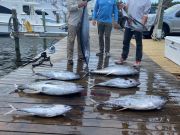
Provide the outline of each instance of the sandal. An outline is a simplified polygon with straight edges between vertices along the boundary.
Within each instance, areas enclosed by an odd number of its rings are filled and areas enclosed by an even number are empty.
[[[122,58],[119,59],[121,60],[115,61],[115,64],[120,65],[124,64],[124,61],[126,61]]]

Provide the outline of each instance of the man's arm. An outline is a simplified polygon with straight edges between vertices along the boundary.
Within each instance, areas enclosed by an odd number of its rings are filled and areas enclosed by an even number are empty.
[[[76,11],[80,8],[81,8],[87,5],[87,1],[82,1],[81,3],[77,3],[77,1],[71,0],[67,0],[67,8],[69,12]]]
[[[120,10],[121,9],[125,9],[123,10],[128,11],[129,0],[127,0],[127,3],[125,5],[122,1],[119,5]]]
[[[95,6],[93,11],[92,22],[93,25],[96,25],[97,13],[99,7],[98,0],[96,0]]]
[[[151,5],[151,1],[149,0],[148,1],[145,6],[144,15],[142,18],[142,24],[146,25],[145,24],[147,23],[148,15],[149,11],[150,12]]]
[[[117,24],[118,21],[118,11],[116,3],[115,3],[113,7],[114,20]]]
[[[113,25],[114,29],[118,29],[119,28],[118,19],[118,10],[116,2],[113,7],[114,20],[114,24]]]

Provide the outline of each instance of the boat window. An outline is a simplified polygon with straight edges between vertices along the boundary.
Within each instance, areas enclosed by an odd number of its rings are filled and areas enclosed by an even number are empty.
[[[180,17],[180,10],[176,13],[176,17]]]
[[[12,10],[9,9],[5,7],[0,5],[0,13],[7,14],[12,14]]]
[[[27,5],[23,5],[23,12],[24,12],[28,15],[30,15],[30,7]]]
[[[35,13],[38,15],[42,15],[42,11],[40,10],[35,10]],[[49,14],[45,12],[45,15],[47,15]]]

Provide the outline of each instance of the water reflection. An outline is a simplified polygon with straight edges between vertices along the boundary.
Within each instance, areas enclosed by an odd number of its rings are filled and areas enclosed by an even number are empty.
[[[109,59],[110,57],[105,56],[104,58],[104,55],[100,55],[98,60],[97,69],[101,69],[107,67],[108,67],[109,63]]]
[[[35,116],[27,115],[23,115],[17,114],[12,116],[12,121],[10,122],[24,122],[28,123],[26,122],[33,124],[31,123],[36,124],[46,124],[44,123],[48,124],[59,125],[68,126],[72,125],[70,126],[79,126],[83,124],[77,119],[72,119],[67,115],[70,115],[70,112],[67,113],[67,114],[63,116],[64,115],[54,117],[52,118],[47,118]]]

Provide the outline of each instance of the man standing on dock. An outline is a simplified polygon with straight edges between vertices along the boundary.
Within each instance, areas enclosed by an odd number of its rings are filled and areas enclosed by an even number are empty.
[[[136,31],[131,29],[130,26],[132,22],[126,21],[125,28],[123,44],[123,51],[119,60],[114,63],[119,64],[123,64],[126,59],[127,59],[129,52],[130,45],[130,41],[133,35],[135,35],[136,43],[136,60],[134,64],[135,67],[139,67],[141,63],[142,55],[142,32]],[[128,15],[132,16],[133,18],[140,22],[144,25],[146,24],[148,18],[148,14],[150,10],[151,6],[151,1],[149,0],[127,0],[127,4],[126,5],[122,3],[118,5],[120,6],[118,7],[125,9],[127,11]]]
[[[95,6],[93,12],[93,19],[92,23],[95,27],[97,21],[98,32],[99,38],[99,52],[95,55],[99,56],[103,55],[105,50],[105,55],[109,57],[110,55],[110,38],[112,27],[112,22],[114,21],[114,27],[117,28],[118,26],[117,21],[118,23],[118,11],[116,3],[116,0],[96,0]],[[104,37],[105,39],[105,45],[104,42]],[[114,20],[113,19],[114,17]]]
[[[87,6],[87,1],[77,0],[67,0],[68,16],[68,29],[67,46],[67,56],[68,64],[73,65],[73,58],[74,46],[75,38],[77,37],[78,54],[78,60],[82,60],[83,58],[83,57],[80,45],[80,25],[83,11],[83,7]]]

